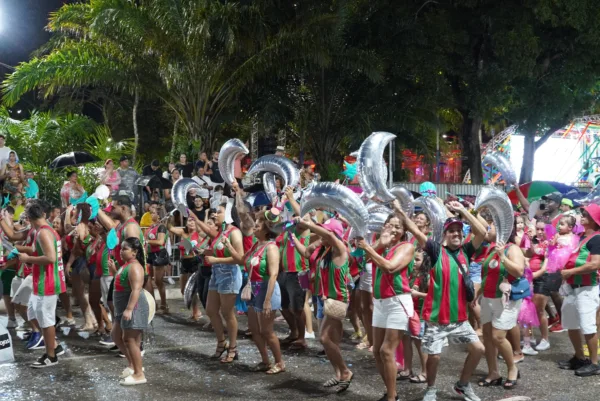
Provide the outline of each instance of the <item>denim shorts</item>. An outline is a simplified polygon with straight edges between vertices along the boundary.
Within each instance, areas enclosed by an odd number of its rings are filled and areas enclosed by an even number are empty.
[[[216,291],[220,294],[238,294],[242,285],[242,275],[239,266],[235,265],[216,264],[212,266],[212,273],[209,285],[209,291]]]
[[[482,280],[481,274],[482,272],[482,264],[475,262],[471,262],[469,268],[469,275],[471,279],[474,284],[481,284]]]
[[[317,313],[316,315],[317,319],[323,319],[324,317],[324,301],[318,296],[313,296],[313,304],[316,304],[317,306]]]
[[[252,299],[248,302],[248,306],[251,306],[257,312],[262,312],[264,303],[268,289],[269,281],[264,281],[260,282],[251,282],[252,290]],[[275,286],[271,299],[271,311],[281,310],[281,293],[279,285],[276,281]]]

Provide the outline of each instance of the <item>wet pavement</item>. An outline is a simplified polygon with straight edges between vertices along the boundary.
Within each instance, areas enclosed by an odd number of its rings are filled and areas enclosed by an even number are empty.
[[[12,331],[16,363],[0,365],[0,400],[128,400],[283,400],[287,401],[317,399],[355,401],[361,400],[378,400],[384,392],[382,381],[377,373],[372,355],[366,351],[356,351],[352,342],[346,339],[343,344],[343,354],[354,373],[354,379],[348,391],[342,395],[337,395],[322,387],[321,383],[332,377],[332,370],[327,360],[316,356],[321,346],[314,340],[309,340],[309,349],[301,352],[283,351],[288,371],[275,376],[249,372],[249,368],[260,361],[258,352],[249,339],[241,336],[239,342],[240,360],[229,366],[207,358],[217,346],[213,331],[201,329],[202,325],[186,322],[189,312],[184,309],[181,301],[170,301],[172,314],[156,317],[146,342],[144,363],[148,385],[126,388],[118,385],[118,376],[126,365],[125,360],[117,357],[98,344],[97,338],[84,338],[73,330],[59,334],[60,341],[67,350],[66,355],[59,358],[59,365],[41,370],[30,369],[28,365],[44,351],[28,351]],[[571,350],[566,333],[551,334],[552,349],[534,357],[528,357],[520,366],[522,378],[515,389],[507,392],[501,388],[474,388],[482,400],[494,401],[520,396],[527,396],[533,400],[556,401],[578,401],[597,400],[600,387],[600,377],[584,378],[575,377],[572,372],[559,370],[554,362],[568,358]],[[437,383],[439,400],[457,399],[452,392],[452,385],[456,380],[466,355],[463,349],[457,346],[449,346],[443,352]],[[421,400],[425,385],[398,382],[398,392],[401,400]],[[485,374],[486,364],[482,359],[473,381]],[[285,337],[285,323],[277,323],[279,338]],[[240,332],[246,329],[246,317],[240,317]],[[0,324],[6,324],[6,316],[0,318]],[[346,335],[352,331],[348,323]],[[505,375],[505,366],[501,365],[502,371]]]

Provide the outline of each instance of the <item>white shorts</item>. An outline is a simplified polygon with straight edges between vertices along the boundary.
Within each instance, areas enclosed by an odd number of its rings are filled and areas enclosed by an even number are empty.
[[[468,344],[478,342],[480,341],[477,335],[468,321],[457,323],[451,323],[447,325],[441,325],[429,322],[426,322],[426,327],[422,347],[424,353],[434,355],[441,354],[444,345],[444,341],[447,337],[449,344]]]
[[[101,290],[101,300],[105,308],[108,308],[108,301],[107,301],[109,289],[112,282],[114,278],[113,276],[103,276],[100,278]]]
[[[564,298],[561,311],[561,323],[563,327],[568,330],[581,330],[582,334],[587,335],[596,333],[596,314],[600,303],[596,286],[586,286],[574,289],[568,285],[564,285],[568,295]]]
[[[55,324],[56,308],[58,296],[56,295],[44,296],[32,295],[28,305],[27,316],[30,321],[36,319],[39,325],[42,329],[54,326]]]
[[[404,294],[385,299],[373,299],[373,316],[372,323],[373,327],[388,329],[393,329],[407,331],[408,329],[409,316],[414,315],[414,308],[412,298],[410,294]]]
[[[15,277],[12,282],[11,287],[11,291],[12,303],[17,305],[28,306],[30,298],[32,294],[33,290],[33,282],[32,275],[30,275],[24,279],[19,277]]]
[[[492,327],[498,330],[509,330],[517,325],[517,321],[521,306],[522,300],[511,300],[504,306],[502,302],[502,298],[492,298],[482,297],[481,302],[481,315],[480,313],[481,325],[492,322]]]
[[[364,291],[371,293],[372,293],[373,290],[372,285],[372,275],[373,267],[372,263],[366,263],[365,271],[361,274],[360,279],[359,286],[359,290]]]

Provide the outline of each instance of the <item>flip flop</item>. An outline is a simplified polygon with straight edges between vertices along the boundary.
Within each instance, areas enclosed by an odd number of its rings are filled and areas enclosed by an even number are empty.
[[[323,382],[323,387],[331,387],[335,386],[339,384],[339,380],[336,378],[332,378],[330,379],[324,383]]]
[[[300,343],[291,343],[290,347],[288,349],[291,351],[300,351],[305,350],[309,347],[308,346]]]
[[[299,339],[297,338],[292,338],[288,337],[280,341],[281,346],[282,345],[286,345],[291,344]]]
[[[338,393],[338,394],[346,391],[349,387],[353,379],[354,375],[353,373],[349,379],[349,380],[340,380],[337,386],[336,393]]]
[[[406,375],[405,372],[399,371],[397,374],[396,380],[398,381],[402,381],[410,379],[411,376],[414,376],[410,374],[410,372],[409,371]]]
[[[414,375],[409,378],[410,383],[418,384],[422,384],[427,382],[427,380],[425,376],[421,374],[417,375]]]
[[[277,364],[275,364],[267,371],[266,372],[267,375],[275,375],[279,373],[285,372],[285,367],[281,367]]]
[[[501,386],[502,384],[502,377],[492,380],[487,380],[484,376],[478,383],[479,386],[482,387]]]
[[[263,362],[260,362],[259,364],[251,368],[250,369],[251,372],[266,372],[272,368],[271,364],[267,364]]]

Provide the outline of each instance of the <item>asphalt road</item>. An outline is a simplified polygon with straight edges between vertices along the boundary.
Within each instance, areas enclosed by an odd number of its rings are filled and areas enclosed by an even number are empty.
[[[278,400],[286,401],[316,399],[356,401],[361,400],[378,400],[384,392],[384,387],[375,367],[373,356],[366,351],[357,351],[348,339],[343,343],[343,353],[356,377],[347,392],[338,396],[320,385],[333,375],[328,360],[315,356],[321,348],[316,340],[310,340],[310,350],[299,352],[284,351],[287,371],[275,376],[249,372],[249,368],[261,360],[250,339],[242,337],[239,342],[240,360],[229,366],[206,358],[214,352],[216,344],[213,331],[202,331],[201,325],[186,322],[189,312],[183,309],[182,301],[170,301],[172,314],[157,317],[147,339],[144,363],[149,384],[128,388],[118,385],[118,377],[125,365],[124,359],[117,358],[97,343],[97,339],[83,338],[74,331],[59,334],[59,338],[68,353],[59,359],[59,365],[39,371],[28,367],[43,351],[25,351],[24,343],[13,335],[16,363],[0,365],[0,400],[117,400]],[[492,401],[518,396],[527,396],[533,400],[556,401],[578,401],[597,400],[600,387],[600,378],[577,378],[571,372],[559,370],[554,362],[569,357],[571,350],[566,333],[551,335],[552,349],[534,357],[528,357],[520,366],[522,377],[517,387],[510,392],[497,388],[475,389],[482,399]],[[444,349],[437,383],[439,400],[454,400],[451,389],[458,376],[466,354],[461,347],[451,346]],[[401,400],[421,400],[425,386],[403,382],[397,384]],[[486,364],[482,359],[473,382],[486,373]],[[285,337],[285,323],[279,323],[277,327],[281,338]],[[246,328],[246,317],[240,317],[240,331]],[[0,317],[0,324],[6,324],[6,317]]]

